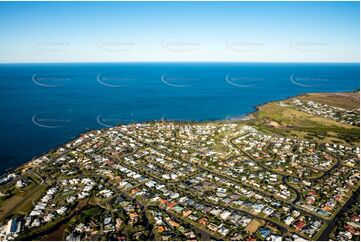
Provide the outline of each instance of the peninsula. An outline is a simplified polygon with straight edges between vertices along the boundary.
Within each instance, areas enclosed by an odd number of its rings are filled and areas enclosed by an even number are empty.
[[[260,105],[257,111],[240,120],[229,120],[213,122],[192,122],[160,121],[137,123],[90,131],[0,177],[0,240],[9,240],[239,240],[359,240],[360,213],[359,208],[360,156],[359,143],[360,127],[359,92],[342,93],[312,93]]]

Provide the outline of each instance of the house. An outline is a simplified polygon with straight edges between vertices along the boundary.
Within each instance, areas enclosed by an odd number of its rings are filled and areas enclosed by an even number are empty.
[[[300,220],[296,221],[293,225],[296,229],[297,231],[301,231],[306,225],[307,224],[303,221]]]
[[[185,210],[187,211],[183,211],[182,215],[183,217],[187,217],[194,212],[191,210]]]
[[[62,207],[61,208],[56,210],[56,212],[60,215],[64,215],[67,210],[67,207],[64,206]]]
[[[231,214],[232,213],[226,210],[224,212],[220,214],[220,218],[223,220],[224,220],[228,219]]]
[[[290,225],[295,219],[293,217],[289,216],[284,220],[284,221],[286,225]]]
[[[266,238],[270,235],[271,231],[269,228],[265,227],[260,227],[258,231],[261,236],[261,237],[265,239]]]
[[[210,223],[207,227],[210,231],[214,232],[217,231],[218,227],[218,226],[212,223]]]

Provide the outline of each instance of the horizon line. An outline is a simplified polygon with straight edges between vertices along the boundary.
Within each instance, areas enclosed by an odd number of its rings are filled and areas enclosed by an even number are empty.
[[[145,64],[160,63],[165,64],[169,63],[170,64],[175,63],[173,64],[180,63],[211,63],[209,64],[216,63],[214,64],[223,63],[228,63],[233,64],[244,63],[244,64],[248,63],[271,64],[359,64],[360,66],[360,61],[358,62],[334,62],[330,61],[322,62],[310,62],[304,61],[296,62],[270,61],[261,61],[257,62],[253,61],[248,62],[246,61],[114,61],[106,61],[102,62],[102,61],[98,62],[94,61],[78,61],[76,62],[0,62],[0,65],[15,64]]]

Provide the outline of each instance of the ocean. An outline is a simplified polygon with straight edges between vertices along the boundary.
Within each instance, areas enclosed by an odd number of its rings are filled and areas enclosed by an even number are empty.
[[[236,63],[92,63],[72,64],[0,64],[0,172],[16,167],[88,130],[109,127],[118,124],[156,120],[204,121],[236,118],[254,111],[256,106],[269,101],[278,100],[306,92],[329,92],[352,91],[360,88],[360,77],[359,64],[334,64]]]

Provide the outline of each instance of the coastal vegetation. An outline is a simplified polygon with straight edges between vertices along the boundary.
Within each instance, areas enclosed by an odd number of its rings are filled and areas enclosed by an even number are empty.
[[[0,181],[0,218],[2,239],[15,240],[223,240],[296,240],[300,238],[310,240],[327,239],[331,233],[331,239],[358,239],[356,228],[359,224],[359,217],[354,216],[358,211],[349,203],[359,190],[359,137],[360,127],[356,125],[359,117],[359,108],[356,104],[359,93],[324,94],[310,94],[265,104],[259,107],[258,111],[241,120],[231,120],[208,122],[194,122],[156,121],[116,126],[112,128],[90,131],[3,175]],[[347,220],[348,210],[353,217],[351,222]],[[334,96],[338,101],[331,101]]]

